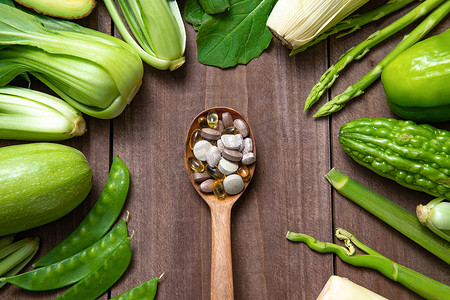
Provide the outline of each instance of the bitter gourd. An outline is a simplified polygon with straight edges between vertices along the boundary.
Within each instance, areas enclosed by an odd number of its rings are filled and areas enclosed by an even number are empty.
[[[419,125],[409,120],[403,120],[379,118],[373,119],[364,118],[351,121],[343,125],[340,130],[338,139],[342,147],[355,161],[380,175],[395,181],[404,186],[411,189],[424,192],[437,197],[444,197],[450,200],[450,131],[442,130],[427,124]]]

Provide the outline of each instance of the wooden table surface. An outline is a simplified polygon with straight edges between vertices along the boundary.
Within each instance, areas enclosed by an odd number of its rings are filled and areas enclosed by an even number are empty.
[[[303,103],[310,90],[330,64],[336,62],[341,54],[376,30],[384,27],[407,12],[408,8],[338,40],[333,37],[291,58],[288,50],[275,40],[261,56],[248,64],[225,70],[200,64],[196,57],[195,30],[186,23],[187,39],[186,64],[174,72],[156,70],[146,64],[142,87],[132,102],[119,117],[112,120],[101,120],[86,116],[88,131],[84,136],[63,142],[82,151],[92,167],[94,179],[93,188],[84,202],[68,215],[50,224],[22,233],[23,236],[40,236],[41,244],[36,258],[40,257],[70,233],[79,223],[96,201],[106,180],[113,155],[119,155],[130,169],[131,185],[122,219],[129,212],[129,231],[134,233],[131,242],[133,256],[131,264],[124,275],[101,299],[108,299],[154,277],[164,274],[159,284],[157,299],[209,299],[210,288],[211,226],[209,209],[190,184],[183,161],[184,138],[190,122],[201,111],[212,106],[229,106],[246,116],[253,130],[258,150],[256,172],[250,185],[232,211],[232,247],[235,299],[315,299],[330,275],[335,274],[346,277],[390,299],[421,299],[417,295],[373,270],[347,265],[331,254],[316,253],[303,244],[288,242],[285,237],[287,231],[307,233],[322,241],[335,242],[334,229],[339,226],[349,231],[365,244],[394,261],[444,283],[450,284],[450,269],[445,263],[334,191],[323,176],[334,166],[358,181],[411,211],[419,204],[428,202],[433,196],[409,190],[358,165],[342,150],[336,138],[341,124],[360,117],[395,117],[386,105],[382,84],[379,80],[362,95],[333,116],[316,120],[311,117],[318,107],[356,81],[381,60],[413,27],[407,28],[372,50],[360,61],[354,63],[342,73],[329,93],[309,112],[303,112]],[[80,24],[117,36],[103,3],[99,1],[94,11]],[[29,292],[7,284],[0,292],[0,299],[53,299],[63,291]],[[450,27],[448,18],[430,33],[437,34]],[[23,142],[1,141],[1,147]],[[450,130],[450,123],[440,123],[437,127]]]

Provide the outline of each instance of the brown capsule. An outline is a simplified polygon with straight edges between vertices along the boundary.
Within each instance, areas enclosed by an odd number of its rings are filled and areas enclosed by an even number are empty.
[[[194,146],[196,142],[202,139],[201,134],[201,133],[200,129],[197,129],[193,131],[190,137],[189,144],[190,149],[193,150]]]
[[[216,140],[220,139],[221,135],[222,134],[218,131],[214,129],[210,128],[202,128],[201,132],[201,136],[206,139],[209,140]]]
[[[218,199],[223,200],[226,196],[226,194],[225,189],[223,184],[223,180],[215,180],[212,185],[212,189],[214,194]]]
[[[236,172],[239,176],[241,176],[244,182],[246,182],[250,180],[251,179],[251,175],[249,170],[247,166],[243,165],[241,165]]]
[[[232,115],[228,112],[224,112],[223,114],[222,112],[222,120],[225,127],[228,127],[233,126],[233,119]]]
[[[203,172],[205,168],[203,163],[199,160],[194,157],[189,157],[188,160],[188,164],[191,169],[195,172]]]
[[[198,121],[198,125],[202,128],[207,128],[208,126],[208,122],[206,117],[202,116],[200,116],[197,121]]]
[[[242,160],[243,155],[241,152],[233,150],[225,149],[224,150],[222,153],[222,157],[230,161],[234,162],[238,162]]]
[[[197,172],[193,174],[193,180],[198,183],[202,182],[210,178],[211,176],[205,171],[201,172]]]

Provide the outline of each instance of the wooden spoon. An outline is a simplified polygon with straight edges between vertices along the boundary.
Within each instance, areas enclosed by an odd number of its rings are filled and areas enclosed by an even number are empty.
[[[228,112],[232,115],[233,119],[241,119],[245,121],[249,130],[249,136],[253,142],[253,152],[256,155],[255,143],[253,133],[246,119],[239,113],[231,108],[223,107],[214,107],[201,112],[195,117],[190,126],[185,141],[185,165],[191,182],[198,193],[210,207],[212,226],[211,270],[211,300],[228,300],[234,298],[233,287],[232,261],[231,248],[231,210],[234,203],[238,200],[250,183],[251,179],[246,182],[243,191],[236,195],[227,195],[225,199],[219,200],[213,193],[209,194],[201,192],[199,188],[199,184],[194,181],[192,176],[194,172],[190,168],[188,164],[188,158],[193,156],[193,153],[189,146],[190,137],[193,131],[200,128],[197,121],[200,116],[207,116],[209,111],[214,110],[218,113],[220,119],[223,112]],[[255,163],[247,166],[252,179],[255,169]]]

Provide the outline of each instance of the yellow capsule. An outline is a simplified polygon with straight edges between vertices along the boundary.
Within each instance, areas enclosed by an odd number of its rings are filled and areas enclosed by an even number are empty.
[[[218,124],[219,118],[219,117],[216,111],[214,110],[212,110],[208,112],[207,116],[207,120],[208,126],[212,128],[216,128]]]
[[[216,179],[224,179],[225,177],[225,175],[221,172],[220,172],[218,168],[208,165],[207,165],[206,169],[209,175]]]
[[[201,133],[200,129],[197,129],[193,131],[190,137],[189,144],[190,149],[193,150],[193,148],[196,142],[202,139],[201,134]]]
[[[236,127],[232,126],[225,128],[222,132],[222,134],[231,134],[233,135],[238,133],[238,131]]]
[[[244,182],[246,182],[250,180],[251,179],[251,175],[249,170],[247,166],[245,165],[241,165],[236,172],[237,174],[241,176]]]
[[[208,127],[208,122],[206,117],[202,116],[200,116],[197,121],[198,121],[198,125],[202,128],[204,128]]]
[[[195,172],[203,172],[205,168],[203,163],[199,160],[194,157],[189,157],[188,160],[188,164],[191,169]]]
[[[214,194],[218,199],[223,200],[226,196],[226,194],[225,189],[223,184],[223,180],[219,179],[221,180],[215,180],[212,185]]]

